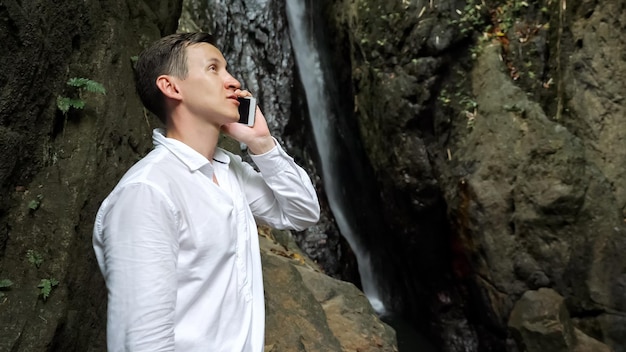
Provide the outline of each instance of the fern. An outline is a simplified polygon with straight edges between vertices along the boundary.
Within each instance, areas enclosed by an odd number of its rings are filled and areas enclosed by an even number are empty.
[[[40,205],[40,201],[36,200],[31,200],[28,204],[28,208],[33,211],[37,210],[38,209]]]
[[[78,77],[73,77],[68,80],[67,85],[79,88],[79,89],[83,89],[87,91],[95,93],[106,94],[106,90],[102,84],[98,82],[86,78]]]
[[[59,283],[59,281],[54,278],[50,278],[48,279],[42,279],[37,287],[40,288],[40,294],[41,294],[44,301],[46,301],[55,286],[56,287]]]
[[[43,262],[44,261],[42,255],[38,252],[34,250],[30,249],[27,252],[27,257],[30,263],[34,265],[35,265],[36,268],[39,268]]]
[[[102,84],[98,82],[86,78],[78,77],[73,77],[68,80],[66,84],[77,89],[78,97],[68,97],[59,95],[57,98],[57,107],[65,116],[71,108],[78,109],[83,109],[85,105],[85,101],[81,97],[81,93],[84,91],[106,95],[106,90]]]
[[[67,97],[58,96],[57,99],[57,106],[61,112],[62,111],[65,115],[69,110],[70,108],[81,109],[85,106],[85,102],[81,99],[75,99]]]

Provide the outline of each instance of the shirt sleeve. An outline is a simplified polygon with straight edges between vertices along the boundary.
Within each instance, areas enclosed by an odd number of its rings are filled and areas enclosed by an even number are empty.
[[[109,197],[99,213],[96,220],[94,247],[108,290],[108,317],[107,336],[109,351],[175,351],[174,328],[177,282],[176,277],[176,266],[178,253],[177,224],[174,208],[168,198],[155,187],[141,183],[125,185]]]
[[[320,208],[316,192],[308,175],[283,149],[276,141],[276,147],[266,153],[257,155],[251,155],[252,159],[259,168],[260,173],[244,162],[244,177],[243,181],[247,199],[257,221],[278,229],[285,229],[302,230],[317,223],[320,215]]]

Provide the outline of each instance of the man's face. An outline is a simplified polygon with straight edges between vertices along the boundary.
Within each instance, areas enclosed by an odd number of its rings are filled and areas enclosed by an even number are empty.
[[[237,97],[234,92],[240,88],[240,84],[226,69],[226,62],[222,54],[215,46],[205,43],[189,45],[186,49],[188,76],[177,85],[183,96],[182,102],[187,110],[197,117],[220,126],[224,124],[238,121],[239,117]]]

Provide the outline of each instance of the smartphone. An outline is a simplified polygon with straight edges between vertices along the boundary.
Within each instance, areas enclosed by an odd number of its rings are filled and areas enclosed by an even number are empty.
[[[254,124],[256,108],[256,99],[252,97],[239,97],[238,100],[240,103],[239,108],[239,112],[240,118],[238,122],[246,125],[252,127]]]

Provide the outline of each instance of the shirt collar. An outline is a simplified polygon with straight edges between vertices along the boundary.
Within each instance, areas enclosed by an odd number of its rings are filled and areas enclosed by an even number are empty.
[[[190,171],[213,169],[212,165],[207,158],[202,155],[186,144],[176,139],[166,137],[164,129],[160,128],[153,129],[153,143],[155,147],[162,146],[166,148],[187,166]],[[223,164],[229,164],[230,159],[226,153],[220,148],[216,148],[214,155],[213,160]]]

